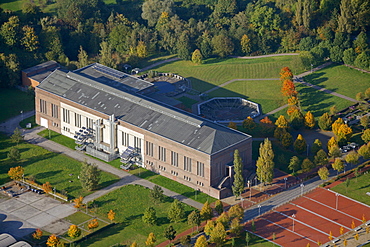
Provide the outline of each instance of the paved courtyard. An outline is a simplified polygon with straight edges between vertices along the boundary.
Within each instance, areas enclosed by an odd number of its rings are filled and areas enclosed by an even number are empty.
[[[20,238],[30,233],[34,232],[38,228],[51,233],[60,234],[68,230],[70,223],[61,219],[76,212],[76,209],[70,204],[64,204],[52,198],[45,195],[41,195],[31,192],[25,192],[16,198],[4,199],[0,199],[0,233],[8,233],[18,238]],[[58,225],[54,223],[58,221]]]

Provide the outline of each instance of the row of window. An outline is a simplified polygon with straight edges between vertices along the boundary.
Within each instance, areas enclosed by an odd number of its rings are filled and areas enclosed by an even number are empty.
[[[141,143],[142,139],[138,137],[134,136],[133,137],[133,143],[130,143],[130,139],[131,135],[130,134],[123,131],[121,133],[121,137],[122,145],[127,147],[130,146],[134,146],[132,147],[139,149],[137,150],[141,150]]]

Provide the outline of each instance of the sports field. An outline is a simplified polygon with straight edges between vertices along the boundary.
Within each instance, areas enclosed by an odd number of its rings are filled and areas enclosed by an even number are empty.
[[[260,217],[255,220],[255,233],[260,236],[274,242],[279,245],[284,246],[306,247],[309,243],[312,246],[316,246],[319,241],[322,245],[330,241],[329,237],[331,232],[333,240],[341,236],[340,232],[341,226],[343,229],[343,234],[352,231],[362,224],[363,220],[370,219],[370,207],[346,197],[324,188],[317,188],[312,192],[289,203],[279,207],[273,211]],[[247,230],[252,231],[251,223],[247,223]],[[336,244],[343,244],[343,239],[340,239]]]

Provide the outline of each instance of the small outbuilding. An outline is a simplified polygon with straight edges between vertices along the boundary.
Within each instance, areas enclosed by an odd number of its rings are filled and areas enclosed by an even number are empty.
[[[38,85],[47,77],[54,71],[60,67],[59,63],[58,63],[54,61],[48,61],[41,64],[39,64],[30,68],[28,68],[22,71],[22,84],[25,88],[26,87],[32,86],[34,88]]]

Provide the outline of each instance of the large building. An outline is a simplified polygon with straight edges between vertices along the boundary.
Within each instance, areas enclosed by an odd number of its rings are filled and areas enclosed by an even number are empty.
[[[72,72],[55,70],[35,88],[36,98],[36,122],[41,125],[71,138],[75,138],[80,147],[88,153],[105,160],[121,157],[145,168],[217,198],[221,198],[231,195],[231,185],[233,170],[233,152],[238,149],[242,158],[245,169],[252,164],[252,137],[245,134],[162,103],[147,96],[155,90],[155,86],[151,83],[96,63]]]

